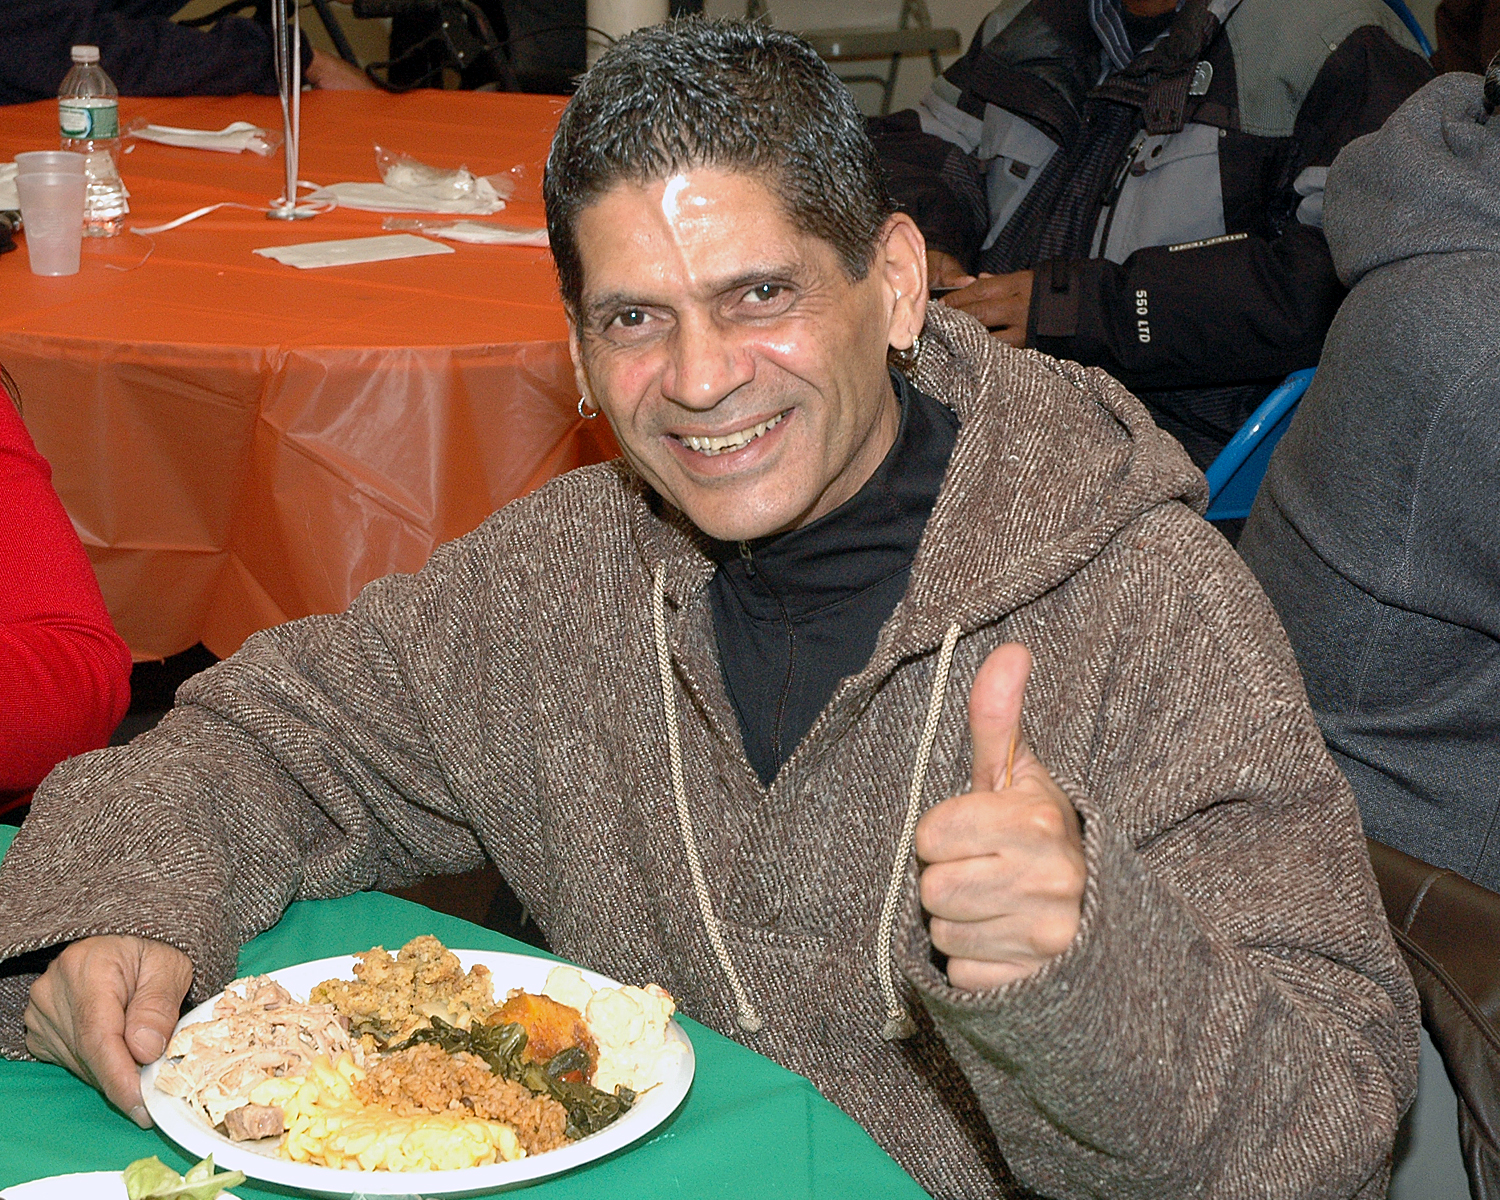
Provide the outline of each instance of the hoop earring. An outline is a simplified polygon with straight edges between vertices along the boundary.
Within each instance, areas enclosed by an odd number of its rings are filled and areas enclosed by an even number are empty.
[[[890,353],[894,360],[897,367],[904,373],[908,373],[916,366],[921,353],[921,333],[915,335],[911,346],[905,349],[899,350],[892,348]]]
[[[586,410],[587,396],[580,396],[577,406],[577,411],[580,418],[586,420],[591,420],[595,418],[599,415],[600,410],[596,407],[591,411]]]

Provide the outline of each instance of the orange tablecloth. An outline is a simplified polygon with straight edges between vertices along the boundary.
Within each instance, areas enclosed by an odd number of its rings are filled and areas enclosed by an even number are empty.
[[[604,422],[579,421],[564,320],[545,249],[455,244],[453,254],[350,267],[297,270],[250,253],[259,246],[380,234],[382,215],[345,210],[290,224],[240,209],[223,209],[170,232],[86,242],[81,273],[60,280],[31,276],[23,251],[0,258],[0,359],[20,385],[25,418],[89,552],[117,627],[139,657],[164,656],[201,641],[222,657],[255,630],[301,615],[343,609],[365,583],[388,572],[417,570],[434,549],[555,474],[616,453]],[[301,177],[315,182],[376,181],[374,143],[436,165],[490,174],[524,164],[528,191],[493,221],[541,226],[536,190],[561,101],[548,97],[427,91],[407,94],[315,92],[304,94]],[[281,193],[283,158],[189,150],[141,142],[121,159],[135,225],[151,226],[225,199],[262,207]],[[120,117],[210,130],[240,119],[280,129],[275,98],[122,99]],[[0,109],[0,162],[22,150],[56,146],[56,105],[45,102]]]

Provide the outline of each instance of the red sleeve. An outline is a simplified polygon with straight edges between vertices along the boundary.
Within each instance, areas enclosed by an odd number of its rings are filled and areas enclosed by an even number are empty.
[[[87,555],[50,481],[50,467],[36,450],[17,412],[0,386],[0,793],[33,789],[53,766],[69,756],[104,746],[129,705],[130,652],[113,628]]]

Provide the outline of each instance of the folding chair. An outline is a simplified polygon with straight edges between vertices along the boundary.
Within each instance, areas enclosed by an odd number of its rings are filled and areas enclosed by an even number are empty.
[[[1209,485],[1210,503],[1205,517],[1211,521],[1247,518],[1275,445],[1285,431],[1295,409],[1314,375],[1314,367],[1292,372],[1262,403],[1220,453],[1205,473]]]
[[[1417,19],[1403,0],[1386,0],[1387,5],[1402,21],[1411,33],[1425,55],[1430,59],[1433,53],[1433,48],[1424,31]]]
[[[956,52],[961,45],[959,32],[951,28],[933,28],[925,0],[904,0],[897,26],[894,30],[847,28],[797,31],[826,62],[834,63],[888,58],[891,64],[885,76],[870,74],[844,76],[846,83],[873,83],[881,88],[880,115],[889,113],[901,58],[906,55],[927,54],[935,77],[942,71],[939,55]],[[747,0],[746,19],[770,19],[770,12],[766,0]]]

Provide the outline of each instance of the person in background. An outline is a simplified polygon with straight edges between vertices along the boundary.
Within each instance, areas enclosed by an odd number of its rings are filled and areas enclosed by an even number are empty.
[[[1347,146],[1329,173],[1324,227],[1340,277],[1352,290],[1334,321],[1317,374],[1273,457],[1239,545],[1286,626],[1327,744],[1353,786],[1370,837],[1500,892],[1500,485],[1500,117],[1489,118],[1477,75],[1443,74],[1408,101],[1379,132]]]
[[[926,235],[932,285],[957,288],[944,302],[979,317],[999,338],[1106,370],[1137,393],[1156,419],[1205,468],[1282,376],[1317,363],[1323,336],[1342,296],[1320,229],[1323,176],[1341,145],[1378,125],[1432,73],[1406,28],[1381,0],[1006,0],[983,22],[967,53],[938,79],[916,109],[875,121],[873,132],[898,198]]]
[[[70,47],[76,44],[98,45],[101,65],[123,96],[230,95],[242,93],[277,94],[270,32],[264,24],[234,16],[222,17],[205,31],[170,20],[186,0],[5,0],[0,5],[0,105],[54,98],[71,64]],[[315,50],[303,39],[303,69],[306,80],[316,88],[363,89],[374,87],[363,73],[339,59]]]
[[[1437,45],[1431,61],[1437,72],[1453,72],[1458,71],[1482,74],[1500,47],[1500,4],[1493,0],[1443,0],[1433,13]]]
[[[928,303],[922,235],[893,205],[852,95],[803,40],[757,24],[685,21],[636,31],[605,52],[563,112],[544,176],[546,210],[584,418],[604,412],[625,457],[558,478],[437,551],[421,572],[372,582],[348,611],[268,629],[178,691],[177,706],[149,734],[54,771],[0,868],[0,1052],[63,1063],[144,1124],[138,1064],[160,1055],[186,992],[210,996],[231,976],[239,944],[278,921],[286,903],[496,863],[556,951],[623,980],[660,982],[688,1015],[812,1079],[936,1197],[1382,1198],[1394,1133],[1415,1084],[1416,998],[1378,901],[1352,795],[1328,757],[1272,611],[1234,551],[1200,519],[1204,479],[1131,395],[1104,374],[1008,347],[963,313]]]
[[[35,448],[0,371],[0,815],[20,808],[52,767],[71,756],[104,746],[129,705],[131,654],[112,626],[90,563],[69,518],[50,482],[50,467]]]

